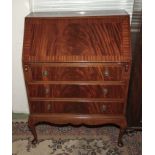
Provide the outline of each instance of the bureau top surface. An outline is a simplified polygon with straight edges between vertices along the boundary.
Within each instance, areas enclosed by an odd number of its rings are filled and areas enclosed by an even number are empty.
[[[29,18],[34,17],[34,18],[37,17],[46,17],[44,18],[49,17],[78,17],[93,16],[113,16],[118,15],[116,16],[122,15],[120,16],[127,15],[129,14],[124,10],[90,10],[88,11],[65,11],[49,12],[32,12],[26,17],[31,17]]]
[[[24,40],[23,49],[23,60],[26,62],[79,62],[85,62],[114,61],[128,61],[131,59],[130,36],[130,18],[125,11],[89,11],[85,13],[83,12],[57,12],[43,13],[35,12],[37,13],[32,13],[26,17],[25,22]],[[70,17],[72,16],[78,16],[76,17]]]

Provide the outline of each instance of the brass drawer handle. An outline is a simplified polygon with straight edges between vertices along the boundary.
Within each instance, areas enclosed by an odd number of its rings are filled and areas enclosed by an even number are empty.
[[[103,104],[102,107],[102,112],[106,112],[107,110],[107,106]]]
[[[128,72],[129,68],[129,65],[127,64],[125,64],[125,72]]]
[[[107,77],[109,76],[109,70],[106,68],[104,72],[104,76]]]
[[[108,93],[108,89],[107,88],[103,88],[102,91],[105,97]]]
[[[25,65],[24,68],[24,69],[27,73],[28,69],[28,65]]]
[[[48,75],[48,71],[46,70],[42,72],[42,75],[47,77]]]
[[[51,106],[50,102],[47,106],[47,109],[48,111],[51,110]]]
[[[50,90],[49,88],[45,88],[45,94],[49,94]]]

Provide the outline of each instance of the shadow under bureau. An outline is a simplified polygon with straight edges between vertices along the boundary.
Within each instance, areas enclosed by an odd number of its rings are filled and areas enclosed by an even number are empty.
[[[120,133],[118,137],[118,142],[119,146],[123,146],[122,137],[127,125],[126,116],[126,105],[130,75],[131,61],[130,32],[130,16],[124,11],[88,11],[81,15],[80,12],[44,12],[30,13],[25,19],[25,25],[23,49],[22,61],[30,112],[28,124],[34,137],[33,143],[37,143],[37,134],[34,126],[40,123],[63,124],[71,124],[78,125],[82,124],[91,125],[114,124],[120,127]]]

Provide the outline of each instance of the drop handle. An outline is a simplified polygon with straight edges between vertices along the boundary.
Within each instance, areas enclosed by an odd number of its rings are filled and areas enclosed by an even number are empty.
[[[104,74],[105,77],[108,77],[109,75],[109,70],[107,69],[105,69]]]
[[[25,65],[24,68],[24,69],[27,73],[28,69],[28,65]]]
[[[106,112],[107,110],[107,106],[103,104],[102,107],[102,112]]]
[[[45,94],[49,94],[50,90],[49,88],[45,88]]]
[[[129,68],[129,65],[127,64],[125,64],[125,72],[128,72]]]
[[[106,88],[102,88],[103,95],[106,96],[108,93],[108,89]]]
[[[48,111],[51,110],[51,104],[49,104],[48,103],[47,108]]]
[[[46,77],[48,76],[48,71],[46,70],[42,72],[42,75]]]

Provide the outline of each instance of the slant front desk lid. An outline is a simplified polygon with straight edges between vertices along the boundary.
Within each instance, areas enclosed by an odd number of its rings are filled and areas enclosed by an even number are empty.
[[[130,40],[130,18],[128,14],[124,11],[91,11],[83,12],[45,12],[30,13],[25,19],[24,43],[23,48],[23,61],[26,62],[88,62],[96,62],[117,61],[115,62],[124,61],[130,61],[131,57]]]

